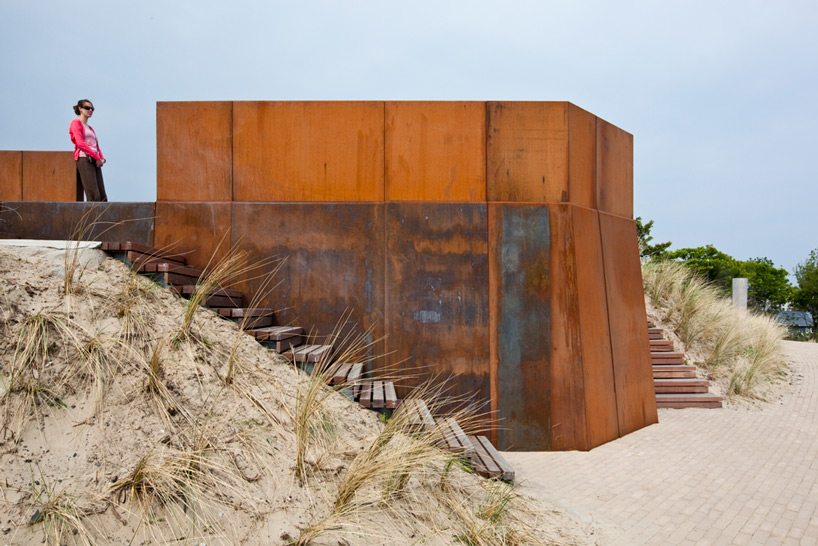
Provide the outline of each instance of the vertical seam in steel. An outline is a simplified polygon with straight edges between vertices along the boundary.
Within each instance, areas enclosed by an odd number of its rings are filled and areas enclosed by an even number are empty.
[[[390,281],[388,267],[388,223],[389,217],[387,187],[387,157],[386,150],[387,142],[386,119],[386,101],[383,101],[383,181],[382,218],[382,236],[384,288],[383,313],[383,319],[384,354],[389,354],[389,338],[388,334],[389,322],[389,303]],[[391,365],[391,362],[386,364]]]
[[[620,422],[619,409],[620,405],[617,390],[617,381],[614,349],[613,330],[611,324],[611,312],[608,295],[608,285],[605,254],[605,244],[603,243],[602,226],[602,217],[600,211],[597,210],[598,227],[599,233],[600,247],[602,258],[602,273],[605,291],[606,312],[608,325],[608,333],[611,361],[611,369],[613,381],[613,386],[617,426],[617,436],[622,438],[621,429],[622,423]]]

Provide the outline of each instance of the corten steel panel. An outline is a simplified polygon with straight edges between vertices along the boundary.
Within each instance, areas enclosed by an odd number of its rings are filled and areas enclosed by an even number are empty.
[[[384,117],[383,102],[360,101],[356,102],[234,102],[234,201],[350,201],[363,202],[384,201],[383,167]]]
[[[81,222],[90,227],[86,240],[111,241],[131,241],[146,245],[153,246],[155,203],[116,203],[40,202],[4,202],[4,209],[0,215],[2,219],[0,230],[14,233],[22,238],[62,240],[74,239]]]
[[[598,210],[629,218],[633,217],[633,135],[597,117],[596,133],[596,206]]]
[[[486,200],[486,145],[485,102],[386,102],[386,150],[385,154],[386,186],[386,199],[390,201],[458,201],[481,202]]]
[[[22,151],[0,151],[0,201],[22,201]]]
[[[58,152],[24,151],[22,162],[22,201],[77,201],[76,165],[72,152]]]
[[[354,331],[363,335],[366,329],[372,327],[367,339],[374,342],[383,338],[384,258],[383,203],[234,203],[232,239],[237,246],[261,258],[287,258],[275,278],[279,283],[273,290],[269,299],[260,303],[276,310],[277,324],[303,326],[306,332],[322,336],[330,335],[348,311],[342,332]],[[257,292],[259,280],[244,282],[244,289],[248,295]],[[383,343],[379,341],[369,350],[372,357],[384,353]],[[372,366],[383,365],[379,359]]]
[[[587,435],[587,417],[584,384],[585,373],[580,331],[581,321],[578,297],[580,289],[577,282],[577,268],[582,266],[576,262],[577,243],[574,236],[571,207],[564,205],[549,206],[551,243],[550,250],[550,278],[551,342],[550,365],[551,380],[550,397],[552,433],[551,450],[579,449],[586,450],[590,448]]]
[[[552,408],[550,401],[553,391],[551,367],[552,337],[551,279],[552,259],[550,210],[545,206],[489,204],[491,328],[491,365],[493,394],[492,407],[500,421],[500,430],[495,434],[499,449],[554,450]]]
[[[157,102],[157,201],[197,201],[231,201],[233,191],[232,102]]]
[[[656,401],[647,329],[645,325],[647,320],[644,301],[636,226],[633,220],[601,212],[599,214],[610,331],[619,421],[620,437],[657,421]]]
[[[515,202],[554,203],[569,201],[569,129],[568,102],[488,102],[487,107],[487,196],[489,201],[508,201]]]
[[[451,374],[452,392],[466,397],[483,411],[489,410],[490,385],[489,366],[489,317],[487,223],[487,204],[427,203],[388,203],[386,210],[386,321],[387,347],[394,363],[406,360],[406,367],[425,376],[438,374],[445,378]]]
[[[230,248],[231,240],[230,230],[232,210],[229,202],[160,202],[156,202],[155,247],[171,249],[175,252],[184,254],[188,264],[204,268],[213,257],[215,262],[226,255]]]
[[[596,117],[581,108],[569,103],[568,108],[569,141],[568,148],[568,185],[569,201],[573,204],[596,209],[595,184],[596,162]]]
[[[573,270],[576,278],[580,344],[583,362],[585,406],[588,448],[593,448],[618,437],[619,433],[611,344],[599,222],[599,216],[596,210],[575,206],[570,206],[572,232],[575,243],[575,252]]]

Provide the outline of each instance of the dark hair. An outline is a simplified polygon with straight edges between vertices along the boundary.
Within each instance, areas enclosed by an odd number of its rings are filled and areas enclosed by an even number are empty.
[[[84,105],[84,103],[87,103],[92,104],[91,100],[85,99],[80,99],[74,107],[73,105],[73,109],[75,113],[75,115],[80,115],[80,107]]]

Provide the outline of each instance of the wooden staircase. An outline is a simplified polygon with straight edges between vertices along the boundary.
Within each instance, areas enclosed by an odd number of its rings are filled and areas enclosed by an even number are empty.
[[[685,364],[684,353],[674,352],[673,341],[664,339],[664,331],[649,321],[648,328],[656,398],[658,408],[722,408],[722,397],[709,393],[709,381],[697,378],[697,366]]]
[[[306,335],[302,327],[275,325],[275,314],[272,308],[244,307],[245,295],[238,290],[215,288],[204,299],[203,305],[225,318],[235,321],[260,343],[277,352],[308,373],[312,373],[316,364],[332,361],[334,345],[320,343]],[[183,255],[170,253],[133,242],[103,242],[100,248],[139,272],[188,299],[194,294],[203,270],[189,265]],[[334,363],[328,382],[343,395],[365,408],[389,415],[398,408],[401,402],[397,397],[393,381],[370,378],[363,363]],[[514,472],[485,436],[467,436],[453,418],[445,418],[441,425],[444,441],[442,447],[468,459],[477,474],[513,482]],[[425,426],[435,426],[431,413],[426,409]],[[426,408],[426,403],[421,400],[412,400],[417,407]]]

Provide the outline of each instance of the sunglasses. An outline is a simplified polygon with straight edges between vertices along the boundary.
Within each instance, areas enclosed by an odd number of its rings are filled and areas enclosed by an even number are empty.
[[[92,106],[82,106],[79,108],[87,110],[94,111],[94,107]]]

